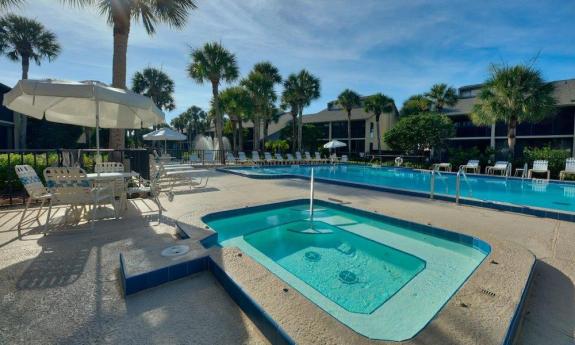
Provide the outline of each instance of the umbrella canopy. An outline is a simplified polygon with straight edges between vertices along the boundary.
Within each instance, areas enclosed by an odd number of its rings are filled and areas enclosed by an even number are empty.
[[[164,122],[164,114],[156,106],[150,98],[126,90],[114,88],[98,81],[83,81],[79,82],[55,80],[20,80],[12,90],[4,95],[3,105],[12,110],[25,115],[39,119],[44,118],[48,121],[96,128],[98,133],[100,128],[114,128],[135,129],[159,124]],[[99,134],[97,134],[97,147],[99,151]]]
[[[176,131],[169,128],[162,128],[155,131],[143,135],[143,140],[150,140],[154,141],[158,140],[167,141],[180,141],[187,140],[186,135]]]
[[[340,141],[336,140],[332,140],[324,145],[323,147],[329,149],[333,149],[347,146],[346,144]]]

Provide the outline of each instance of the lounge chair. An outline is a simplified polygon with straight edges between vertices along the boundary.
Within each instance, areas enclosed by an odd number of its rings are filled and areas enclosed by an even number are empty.
[[[275,158],[275,159],[278,164],[282,164],[284,161],[283,157],[282,157],[281,153],[276,153],[274,154]]]
[[[470,171],[473,173],[478,174],[480,173],[480,169],[479,160],[470,160],[466,163],[468,164],[460,165],[459,170],[464,169],[464,173],[465,171],[466,173]]]
[[[70,205],[74,211],[78,207],[85,211],[87,206],[91,209],[92,213],[91,222],[91,227],[94,226],[96,207],[102,204],[111,204],[114,209],[115,217],[118,218],[118,212],[113,192],[111,188],[102,186],[98,187],[94,187],[88,179],[84,170],[80,168],[53,167],[49,167],[44,170],[44,176],[49,190],[52,195],[47,214],[47,219],[45,225],[45,230],[48,230],[52,207],[55,204],[63,204]]]
[[[511,173],[511,164],[506,161],[496,161],[494,165],[492,166],[488,166],[486,169],[486,174],[493,175],[494,175],[498,173],[502,176],[509,176]]]
[[[341,160],[339,161],[344,162],[348,162],[348,156],[346,155],[342,155]]]
[[[287,153],[286,156],[286,161],[291,164],[293,164],[297,163],[296,161],[291,153]]]
[[[227,152],[226,155],[226,162],[227,164],[231,164],[233,165],[237,163],[237,159],[232,152]]]
[[[444,170],[442,171],[450,172],[452,171],[452,167],[451,163],[437,163],[433,165],[433,170],[439,171]]]
[[[269,152],[264,152],[264,159],[266,163],[270,164],[274,164],[275,162],[275,161]]]
[[[247,164],[251,163],[251,161],[247,159],[245,152],[241,151],[239,152],[238,153],[238,162],[241,164]]]
[[[164,172],[162,166],[154,172],[150,174],[150,180],[146,180],[141,178],[141,180],[138,186],[131,187],[127,189],[127,193],[130,197],[135,194],[142,195],[149,195],[158,207],[158,221],[160,224],[163,209],[161,204],[159,200],[159,196],[162,190],[159,182],[161,177]]]
[[[322,158],[320,152],[315,152],[315,161],[318,162],[325,162],[326,160]]]
[[[260,156],[258,151],[252,151],[252,154],[251,159],[254,164],[261,163],[261,161]]]
[[[301,151],[300,153],[299,151],[295,153],[295,160],[299,162],[300,164],[303,163],[308,163],[305,161],[310,161],[308,160],[304,160],[302,156]]]
[[[575,175],[575,158],[567,158],[565,164],[565,169],[560,172],[560,180],[564,180],[566,176],[571,175]]]
[[[546,174],[546,179],[549,180],[550,178],[550,171],[548,168],[548,161],[546,160],[535,160],[533,163],[532,169],[528,169],[528,178],[532,178],[533,174],[533,173],[540,174]]]
[[[38,200],[42,202],[36,215],[36,220],[40,226],[41,225],[39,219],[43,207],[46,201],[50,200],[52,195],[43,184],[33,168],[29,165],[16,165],[15,168],[16,173],[19,179],[29,196],[18,224],[18,236],[21,237],[21,225],[25,217],[27,211],[31,203]]]

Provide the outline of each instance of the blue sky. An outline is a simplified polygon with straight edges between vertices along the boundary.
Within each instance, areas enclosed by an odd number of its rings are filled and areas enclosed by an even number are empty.
[[[301,1],[297,0],[197,0],[198,9],[191,14],[186,28],[178,32],[161,25],[156,35],[150,38],[138,24],[132,27],[128,55],[128,80],[137,71],[149,66],[161,68],[175,80],[177,109],[166,116],[170,119],[191,105],[207,107],[211,96],[210,86],[197,84],[186,76],[185,68],[189,60],[190,47],[199,47],[208,41],[219,41],[236,54],[242,76],[246,75],[256,61],[268,60],[277,65],[284,76],[305,68],[322,79],[322,97],[306,109],[306,113],[320,111],[346,87],[365,95],[380,91],[394,98],[399,107],[409,95],[425,92],[433,83],[442,82],[455,86],[478,83],[485,79],[489,63],[517,63],[526,62],[538,55],[536,65],[548,80],[575,78],[575,6],[572,1],[448,1],[444,0],[424,1],[417,0],[401,1],[368,0],[356,1],[332,0]],[[31,67],[30,78],[49,78],[111,81],[112,31],[95,9],[76,9],[63,6],[56,0],[28,0],[27,5],[13,12],[37,19],[56,34],[63,48],[62,53],[54,62]],[[20,77],[20,65],[0,58],[0,82],[13,86]]]

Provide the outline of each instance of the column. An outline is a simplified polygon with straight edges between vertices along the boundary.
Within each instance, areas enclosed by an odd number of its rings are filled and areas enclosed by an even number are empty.
[[[492,123],[491,128],[490,143],[490,147],[494,149],[496,145],[495,140],[495,133],[496,125]]]

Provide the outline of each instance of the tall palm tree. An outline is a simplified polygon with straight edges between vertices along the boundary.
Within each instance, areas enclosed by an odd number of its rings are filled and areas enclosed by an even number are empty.
[[[293,87],[290,86],[297,82],[295,81],[295,75],[291,75],[284,82],[284,89],[282,93],[281,100],[281,105],[282,109],[290,112],[292,116],[292,138],[291,145],[292,153],[296,154],[295,153],[296,149],[297,135],[297,122],[299,111],[299,105],[296,94]],[[288,85],[288,87],[285,86]]]
[[[507,137],[510,157],[514,158],[516,138],[516,129],[518,124],[524,122],[536,123],[553,114],[555,110],[556,101],[553,96],[554,88],[553,84],[544,81],[540,71],[530,66],[525,65],[507,66],[500,66],[492,65],[489,77],[484,84],[478,96],[478,102],[474,107],[471,114],[472,121],[478,125],[491,125],[499,121],[506,122],[508,129]]]
[[[216,135],[220,149],[224,149],[223,138],[223,118],[219,101],[219,86],[222,81],[227,82],[231,82],[237,80],[239,73],[235,55],[230,52],[220,44],[216,42],[207,43],[200,49],[194,49],[191,53],[192,60],[187,69],[189,76],[198,83],[210,82],[212,87],[213,105],[215,119]],[[220,155],[223,161],[225,155]]]
[[[431,102],[433,106],[433,110],[440,113],[442,112],[445,106],[452,106],[456,104],[457,100],[457,92],[455,88],[451,87],[444,83],[436,84],[432,86],[430,91],[425,94],[425,95]]]
[[[12,7],[17,7],[24,3],[24,0],[0,0],[0,11],[4,11],[7,10]]]
[[[253,124],[253,150],[260,150],[260,143],[261,135],[260,133],[262,121],[267,111],[271,99],[275,97],[275,93],[273,87],[273,81],[265,75],[259,72],[252,70],[240,83],[249,93],[252,99],[254,106],[254,110],[249,118]]]
[[[0,18],[0,54],[15,62],[20,61],[22,69],[21,79],[28,79],[28,75],[31,59],[39,66],[44,58],[50,61],[54,60],[60,52],[61,48],[54,33],[48,30],[38,21],[20,16],[9,14]],[[14,118],[15,126],[16,148],[25,148],[26,144],[26,140],[27,118],[20,114],[15,114]]]
[[[348,149],[348,152],[351,156],[351,115],[352,109],[361,106],[361,98],[359,94],[349,89],[345,89],[342,93],[340,93],[337,100],[337,104],[345,110],[347,114]]]
[[[132,79],[132,91],[150,97],[159,109],[166,111],[171,111],[175,109],[175,102],[173,96],[175,85],[174,81],[164,72],[158,69],[149,67],[140,72],[136,72]]]
[[[432,103],[425,95],[419,94],[411,96],[406,100],[404,102],[401,111],[401,115],[404,116],[414,115],[424,113],[430,112],[432,107]]]
[[[320,97],[320,80],[305,69],[296,74],[291,74],[284,83],[284,89],[288,90],[289,93],[293,93],[297,103],[298,109],[298,127],[297,150],[300,151],[302,150],[303,109],[311,104],[312,101]]]
[[[377,136],[377,141],[378,153],[381,154],[381,144],[380,121],[380,117],[382,113],[386,112],[390,112],[394,111],[394,100],[391,98],[381,93],[378,93],[367,97],[364,101],[364,108],[366,112],[371,112],[376,116]]]
[[[220,99],[224,112],[227,113],[232,123],[233,133],[233,148],[235,152],[239,151],[243,151],[243,128],[242,123],[252,112],[253,102],[250,94],[244,87],[238,86],[232,87],[223,90],[220,94]]]
[[[113,26],[113,60],[112,87],[126,89],[126,72],[128,41],[132,20],[141,22],[148,35],[155,34],[157,24],[164,23],[174,28],[179,29],[185,26],[189,11],[196,9],[195,0],[59,0],[73,6],[94,6],[98,8],[100,13],[107,17],[107,22]],[[124,144],[125,131],[121,129],[114,129],[110,131],[109,144],[110,148],[122,148]]]

